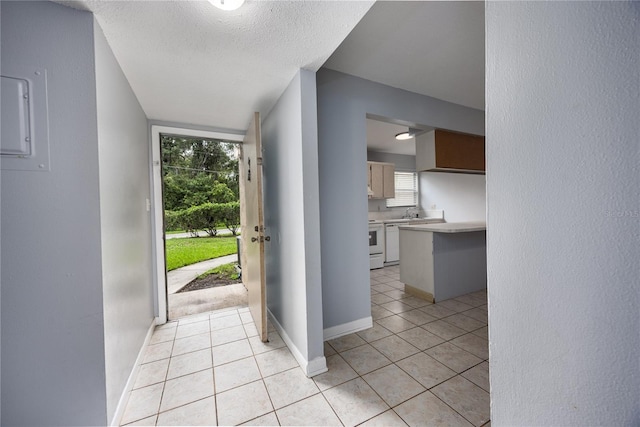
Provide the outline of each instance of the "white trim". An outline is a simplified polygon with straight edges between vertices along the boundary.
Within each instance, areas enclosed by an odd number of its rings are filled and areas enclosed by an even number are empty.
[[[191,136],[223,140],[235,142],[242,142],[244,135],[233,134],[167,126],[151,125],[152,163],[152,182],[153,190],[152,211],[153,225],[152,242],[154,250],[154,279],[157,291],[157,324],[163,324],[167,322],[167,301],[164,233],[164,219],[163,215],[161,161],[160,134],[168,134],[184,136]]]
[[[244,134],[235,134],[209,131],[186,128],[152,125],[152,131],[154,134],[165,134],[181,136],[189,136],[223,140],[231,142],[242,142],[244,138]]]
[[[161,324],[166,323],[167,319],[166,267],[165,262],[164,231],[163,203],[162,196],[161,156],[160,147],[160,131],[157,126],[152,126],[152,180],[153,190],[152,194],[153,198],[153,209],[152,216],[154,220],[152,237],[152,241],[155,255],[153,260],[154,270],[154,277],[157,288],[158,307],[157,318]]]
[[[154,318],[151,323],[143,344],[139,352],[131,372],[126,383],[113,416],[110,426],[119,426],[121,422],[131,391],[132,390],[144,356],[145,352],[153,334],[158,319]]]
[[[323,333],[325,341],[336,338],[356,332],[367,329],[373,326],[372,316],[362,318],[351,322],[345,323],[328,328],[324,329]]]
[[[318,357],[308,362],[305,373],[310,378],[328,371],[328,368],[326,363],[326,359],[323,355],[322,357]]]
[[[268,309],[268,314],[274,326],[291,352],[301,368],[308,377],[312,377],[328,371],[325,356],[317,357],[310,361],[304,356],[302,354],[272,313]]]

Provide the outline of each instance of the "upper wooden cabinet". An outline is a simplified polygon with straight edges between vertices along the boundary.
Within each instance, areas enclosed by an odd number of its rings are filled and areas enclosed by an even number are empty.
[[[369,198],[378,199],[395,198],[395,180],[394,175],[395,169],[395,165],[390,163],[371,162],[367,162],[368,170],[368,184],[374,194]]]
[[[472,173],[485,173],[485,140],[484,136],[466,134],[437,129],[416,137],[416,166],[418,171],[442,171]]]
[[[383,198],[395,198],[395,164],[383,164]]]

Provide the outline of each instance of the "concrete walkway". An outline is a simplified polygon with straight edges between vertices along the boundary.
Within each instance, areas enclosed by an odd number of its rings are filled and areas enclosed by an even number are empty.
[[[200,275],[209,270],[221,265],[238,261],[237,254],[234,254],[217,258],[193,264],[167,272],[167,289],[169,295],[174,294]]]
[[[247,291],[242,283],[187,292],[181,293],[175,293],[201,274],[220,265],[237,261],[237,254],[227,256],[213,259],[180,268],[167,273],[168,305],[168,319],[173,320],[186,316],[232,307],[247,307]]]
[[[170,234],[165,234],[165,239],[185,238],[189,238],[192,237],[190,233],[172,233]],[[218,236],[232,236],[232,235],[231,231],[225,228],[226,229],[218,229],[217,237]],[[204,231],[199,231],[198,233],[200,237],[209,237],[207,233]]]
[[[247,290],[241,282],[237,284],[229,285],[169,295],[168,300],[169,305],[168,314],[169,320],[175,320],[186,316],[233,307],[239,308],[248,306]]]

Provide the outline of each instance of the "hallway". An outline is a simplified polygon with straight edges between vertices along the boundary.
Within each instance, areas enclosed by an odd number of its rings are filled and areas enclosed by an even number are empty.
[[[367,425],[404,426],[433,425],[443,421],[445,425],[476,426],[487,425],[489,418],[489,397],[486,292],[478,292],[433,305],[403,293],[397,266],[371,271],[371,281],[373,328],[325,342],[325,351],[329,371],[310,379],[306,377],[273,326],[269,325],[270,343],[261,344],[247,307],[239,307],[180,319],[157,328],[148,347],[122,421],[123,425],[342,425]]]

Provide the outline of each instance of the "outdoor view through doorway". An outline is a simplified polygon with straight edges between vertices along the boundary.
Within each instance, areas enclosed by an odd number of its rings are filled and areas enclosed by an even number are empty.
[[[162,172],[162,201],[164,216],[165,256],[166,256],[168,319],[175,319],[186,316],[223,308],[247,305],[247,292],[241,280],[237,254],[238,250],[237,236],[240,230],[240,212],[238,170],[238,146],[234,143],[216,139],[168,134],[160,134],[160,141]]]

